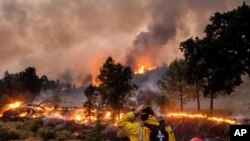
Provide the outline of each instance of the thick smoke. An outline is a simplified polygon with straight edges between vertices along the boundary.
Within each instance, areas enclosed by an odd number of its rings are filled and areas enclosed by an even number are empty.
[[[120,61],[125,55],[124,50],[128,50],[133,39],[133,35],[137,33],[146,21],[147,13],[145,9],[145,5],[143,0],[108,0],[85,0],[83,1],[73,0],[3,0],[0,3],[0,61],[1,75],[6,70],[13,72],[17,72],[24,69],[28,66],[32,66],[36,67],[39,74],[46,74],[50,77],[56,78],[68,68],[72,70],[74,75],[73,78],[78,78],[79,75],[90,74],[96,74],[104,60],[110,55]],[[135,12],[137,16],[132,16]]]
[[[152,61],[152,65],[161,65],[162,62],[169,63],[173,58],[181,56],[178,47],[179,42],[190,36],[200,35],[209,17],[216,11],[230,10],[238,5],[242,4],[242,1],[227,0],[204,0],[206,1],[194,0],[189,1],[183,0],[178,0],[174,1],[170,0],[86,0],[82,1],[76,0],[0,0],[0,76],[6,69],[10,72],[18,72],[29,66],[36,67],[39,75],[47,74],[50,79],[55,79],[66,70],[70,68],[73,80],[81,83],[79,78],[83,78],[90,73],[94,79],[98,72],[99,68],[107,57],[111,56],[117,61],[123,63],[128,62],[133,66],[137,65],[137,58],[145,57],[145,61],[149,60]]]
[[[235,8],[237,3],[224,0],[202,0],[204,1],[196,0],[174,0],[153,0],[155,1],[150,1],[151,5],[150,10],[150,20],[147,24],[147,30],[139,33],[134,41],[134,49],[128,54],[128,58],[127,63],[132,65],[133,67],[137,68],[141,65],[146,65],[155,67],[163,64],[171,62],[174,58],[182,56],[178,49],[179,43],[189,37],[194,36],[202,36],[203,29],[208,22],[210,16],[217,11],[221,12],[227,10],[231,10],[234,6]],[[243,4],[243,1],[238,1],[237,5]]]

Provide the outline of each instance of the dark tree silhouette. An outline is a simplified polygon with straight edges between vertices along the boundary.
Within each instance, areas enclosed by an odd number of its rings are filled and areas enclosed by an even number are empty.
[[[159,108],[162,115],[163,113],[165,118],[166,116],[166,112],[165,114],[166,107],[167,107],[171,104],[169,99],[164,95],[160,95],[157,99],[156,102],[156,104]]]
[[[245,74],[250,75],[250,23],[250,7],[244,3],[243,5],[231,11],[224,13],[216,13],[210,18],[211,23],[206,26],[205,31],[205,37],[198,42],[193,42],[197,48],[199,46],[202,56],[198,61],[202,62],[202,69],[200,70],[205,70],[202,75],[206,82],[204,88],[204,95],[211,97],[210,105],[211,113],[213,110],[213,102],[214,98],[218,95],[225,94],[231,94],[237,85],[238,86],[242,83],[241,76]],[[192,54],[193,49],[192,45],[185,44],[187,46],[182,46],[185,53],[188,56],[189,60],[193,60],[196,56]]]
[[[39,93],[41,89],[40,80],[36,73],[36,69],[32,67],[29,67],[24,70],[26,71],[24,71],[19,74],[19,78],[22,84],[21,87],[24,90],[28,90],[30,93],[35,94]]]
[[[91,122],[91,116],[95,114],[93,113],[92,112],[93,108],[96,108],[98,105],[97,101],[98,99],[99,94],[96,86],[94,86],[91,84],[85,89],[84,93],[87,99],[83,104],[83,105],[86,109],[87,110],[86,113],[89,119],[90,124]]]
[[[200,39],[198,38],[192,39],[194,38],[191,38],[185,41],[180,44],[180,49],[183,53],[184,51],[184,56],[187,63],[188,82],[195,85],[196,93],[197,105],[197,109],[199,112],[200,108],[200,91],[202,88],[204,84],[204,79],[203,79],[205,71],[204,61],[205,63],[205,61],[202,54],[202,43]]]
[[[175,99],[180,101],[180,106],[182,112],[183,109],[183,104],[188,101],[193,97],[192,93],[193,87],[192,85],[188,84],[187,79],[187,65],[185,60],[181,59],[176,59],[169,65],[168,69],[163,76],[162,79],[159,80],[158,83],[159,88],[170,98],[168,99]]]
[[[5,72],[3,77],[0,81],[0,102],[5,103],[9,100],[14,99],[21,99],[28,102],[33,100],[35,96],[37,96],[40,91],[43,90],[48,90],[59,91],[62,86],[62,85],[59,81],[49,80],[46,75],[44,75],[40,78],[38,77],[36,73],[36,69],[32,67],[29,67],[25,69],[25,70],[18,73],[11,74],[7,71]]]
[[[60,88],[62,84],[60,84],[59,80],[54,81],[56,80],[49,80],[47,76],[45,75],[43,75],[40,79],[41,90],[46,90],[59,91],[59,87]]]
[[[97,77],[97,80],[99,84],[99,89],[102,96],[102,103],[106,105],[111,107],[114,111],[114,112],[118,114],[118,116],[120,115],[120,111],[128,101],[128,98],[132,95],[134,90],[137,88],[135,84],[132,83],[133,72],[130,66],[124,66],[119,63],[115,63],[113,59],[109,56],[103,65],[100,69],[100,73]],[[115,116],[117,114],[112,114]]]

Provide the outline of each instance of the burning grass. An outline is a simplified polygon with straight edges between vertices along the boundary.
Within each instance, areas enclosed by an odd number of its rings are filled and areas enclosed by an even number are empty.
[[[235,120],[229,118],[223,117],[213,116],[209,116],[206,114],[196,113],[198,114],[182,113],[170,113],[166,115],[168,116],[166,117],[173,118],[182,118],[197,119],[202,119],[215,122],[220,123],[236,124],[238,124],[240,123]]]
[[[6,122],[0,122],[0,126],[3,132],[2,134],[6,134],[8,140],[9,134],[15,139],[24,139],[28,138],[30,140],[45,140],[49,139],[56,140],[91,140],[97,137],[101,137],[104,139],[114,141],[119,139],[116,137],[117,129],[116,124],[110,121],[112,115],[110,111],[102,111],[103,113],[99,119],[97,110],[91,111],[92,115],[87,117],[86,113],[86,109],[80,108],[70,108],[58,107],[56,108],[47,103],[39,104],[31,104],[25,105],[21,102],[17,102],[4,106],[5,110],[2,114],[2,120]],[[215,116],[199,113],[168,113],[166,116],[168,124],[172,127],[178,141],[185,141],[195,136],[199,136],[208,140],[206,141],[225,141],[229,140],[229,124],[241,124],[235,120],[221,116]],[[123,138],[121,141],[122,141],[127,139]],[[123,114],[119,115],[123,117]]]

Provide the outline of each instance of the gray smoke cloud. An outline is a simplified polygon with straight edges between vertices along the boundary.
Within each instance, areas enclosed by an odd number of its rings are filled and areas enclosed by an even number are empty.
[[[133,38],[132,35],[136,34],[141,27],[146,22],[147,14],[143,0],[136,1],[130,0],[86,0],[82,1],[74,0],[70,1],[66,0],[2,0],[0,3],[0,60],[1,75],[6,70],[13,72],[21,71],[28,66],[35,66],[40,74],[47,74],[55,78],[69,67],[76,76],[90,73],[95,74],[99,69],[102,62],[110,55],[117,59],[121,60],[124,53],[123,49],[128,50]],[[132,16],[135,12],[137,16]]]
[[[148,57],[147,59],[143,59],[150,65],[157,66],[162,65],[162,63],[169,63],[176,57],[180,57],[181,53],[178,51],[178,47],[179,43],[189,37],[194,36],[202,36],[203,29],[208,22],[210,17],[217,11],[222,12],[234,8],[238,5],[243,4],[242,1],[210,0],[202,0],[204,1],[196,0],[174,0],[176,1],[168,0],[153,0],[155,1],[150,1],[151,5],[150,10],[150,18],[146,31],[140,32],[136,37],[134,41],[134,47],[132,51],[128,54],[128,58],[127,63],[133,66],[138,68],[141,63],[138,59]]]
[[[135,66],[137,57],[143,56],[150,59],[153,65],[160,65],[164,62],[169,63],[176,57],[182,56],[178,48],[179,42],[190,36],[200,35],[210,16],[216,11],[221,11],[230,10],[243,3],[242,1],[228,0],[204,0],[206,1],[194,0],[189,1],[183,0],[125,0],[86,0],[82,1],[75,0],[0,0],[0,76],[7,70],[12,73],[20,71],[29,66],[36,67],[39,75],[46,74],[53,80],[62,74],[70,67],[73,80],[81,83],[79,79],[91,74],[94,79],[106,57],[111,56],[117,61],[122,63],[129,62],[130,65]]]

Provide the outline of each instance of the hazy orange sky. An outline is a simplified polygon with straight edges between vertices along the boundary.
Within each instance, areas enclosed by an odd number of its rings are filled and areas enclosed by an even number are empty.
[[[115,60],[125,64],[126,63],[134,67],[138,67],[138,60],[143,57],[155,67],[164,64],[169,64],[174,58],[182,56],[178,48],[180,42],[192,36],[201,36],[205,25],[209,22],[209,18],[214,12],[219,11],[221,12],[231,10],[236,7],[243,4],[243,0],[80,0],[0,0],[0,76],[7,70],[12,73],[20,72],[27,67],[32,66],[36,68],[38,75],[46,74],[49,78],[53,79],[57,78],[66,71],[71,73],[75,81],[79,81],[90,73],[94,75],[98,74],[99,68],[108,56],[112,56]],[[249,4],[250,0],[245,1]]]

